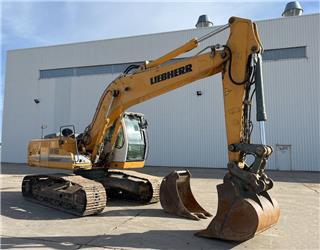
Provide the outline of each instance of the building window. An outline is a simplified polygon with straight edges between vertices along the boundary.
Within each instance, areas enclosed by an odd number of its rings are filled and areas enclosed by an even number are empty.
[[[302,47],[297,47],[285,48],[275,49],[265,50],[263,54],[262,55],[263,60],[274,60],[291,59],[302,58],[306,58],[306,46],[300,46]]]
[[[74,68],[62,68],[60,69],[56,69],[44,70],[40,70],[40,79],[47,78],[55,78],[60,77],[73,76],[74,74]]]
[[[133,64],[140,64],[143,62],[133,62],[131,63],[113,64],[107,65],[87,66],[79,67],[75,67],[56,69],[52,69],[40,70],[40,79],[55,78],[61,77],[80,76],[90,75],[105,74],[117,74],[121,73],[129,66]],[[262,53],[263,60],[267,61],[272,60],[290,59],[301,58],[306,58],[306,46],[299,47],[283,48],[277,49],[273,49],[265,50],[263,54]],[[176,58],[165,63],[165,65],[181,60],[185,59],[187,58]]]
[[[104,65],[100,66],[96,66],[80,67],[76,67],[74,71],[74,76],[83,76],[87,75],[102,74],[111,74],[112,72],[112,65]]]
[[[140,64],[143,62],[135,62],[133,63],[125,63],[121,64],[105,65],[91,66],[75,67],[56,69],[50,69],[40,70],[40,79],[55,78],[61,77],[78,76],[92,75],[103,74],[117,74],[121,73],[129,66],[133,64]]]

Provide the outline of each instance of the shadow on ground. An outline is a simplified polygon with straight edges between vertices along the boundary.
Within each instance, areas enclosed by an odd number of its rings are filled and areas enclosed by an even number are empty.
[[[26,200],[22,197],[21,192],[1,192],[1,215],[4,216],[15,219],[28,220],[42,220],[65,219],[76,219],[77,217],[58,211],[54,209],[50,208],[34,203],[30,202]]]
[[[74,219],[78,219],[78,217],[58,210],[25,200],[22,196],[20,192],[1,192],[1,215],[14,219],[23,220],[41,220]],[[166,213],[162,209],[158,208],[148,208],[144,205],[138,203],[127,201],[119,201],[108,201],[107,205],[108,208],[113,207],[117,207],[117,209],[110,210],[104,211],[100,214],[94,217],[123,216],[131,216],[150,217],[167,218],[171,218],[184,219],[179,217]],[[123,207],[133,207],[128,209]]]
[[[108,234],[93,236],[71,236],[39,237],[12,237],[4,236],[1,240],[1,249],[22,248],[26,248],[35,249],[40,248],[69,249],[75,249],[84,248],[89,249],[94,247],[115,248],[129,248],[168,249],[230,249],[234,247],[239,243],[201,238],[194,236],[195,231],[191,230],[151,230],[143,233],[126,233],[118,235],[112,235]]]

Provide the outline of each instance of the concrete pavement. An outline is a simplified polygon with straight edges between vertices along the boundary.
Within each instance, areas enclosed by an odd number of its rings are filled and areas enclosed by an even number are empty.
[[[110,201],[101,215],[80,218],[36,204],[31,203],[23,199],[20,193],[20,185],[24,175],[34,173],[50,173],[62,171],[34,168],[30,168],[21,164],[1,164],[1,248],[32,249],[124,249],[264,249],[320,249],[319,220],[320,212],[319,208],[320,200],[320,173],[300,172],[281,172],[269,171],[269,175],[276,181],[275,186],[269,193],[279,202],[281,209],[280,221],[277,225],[252,239],[241,243],[233,243],[196,237],[192,235],[197,231],[206,228],[211,219],[195,221],[180,218],[164,213],[159,203],[148,205],[142,205],[131,202],[117,201]],[[226,170],[212,169],[190,169],[193,176],[191,183],[193,192],[199,203],[214,215],[217,208],[217,194],[215,186],[220,183]],[[164,176],[173,170],[172,168],[158,167],[144,167],[143,172],[160,176]]]

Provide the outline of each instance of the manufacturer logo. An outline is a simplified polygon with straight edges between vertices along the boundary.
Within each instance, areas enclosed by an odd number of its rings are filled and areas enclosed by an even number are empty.
[[[167,80],[181,75],[185,74],[189,72],[192,72],[192,64],[188,64],[182,67],[178,68],[175,69],[150,78],[150,83],[153,84],[159,83],[159,82]]]

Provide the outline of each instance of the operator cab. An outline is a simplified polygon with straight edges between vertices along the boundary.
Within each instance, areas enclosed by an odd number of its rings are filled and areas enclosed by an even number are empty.
[[[144,114],[127,112],[126,111],[121,122],[121,126],[115,146],[114,150],[113,159],[111,164],[111,168],[140,168],[144,166],[144,162],[146,158],[147,154],[147,122],[144,118]]]

